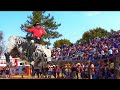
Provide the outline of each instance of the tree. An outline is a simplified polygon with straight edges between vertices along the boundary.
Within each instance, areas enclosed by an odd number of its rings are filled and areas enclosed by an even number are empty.
[[[112,34],[116,33],[116,31],[112,29],[110,30],[110,34]]]
[[[3,33],[4,32],[0,31],[0,56],[2,54],[4,49],[3,37]]]
[[[65,44],[67,45],[71,45],[72,43],[71,44],[70,40],[66,39],[62,39],[60,40],[56,40],[53,45],[55,48],[58,47],[59,47]]]
[[[82,38],[78,40],[76,42],[78,45],[80,42],[84,42],[86,40],[83,40]]]
[[[33,11],[32,14],[32,16],[28,16],[29,21],[28,19],[24,24],[21,24],[21,27],[20,27],[22,31],[24,31],[24,27],[30,28],[37,22],[39,22],[41,26],[45,29],[47,33],[42,39],[43,42],[41,43],[43,44],[47,45],[46,44],[50,45],[52,43],[48,42],[51,40],[49,39],[53,39],[58,38],[62,36],[63,35],[58,32],[54,30],[57,30],[60,25],[61,27],[61,24],[57,24],[54,20],[54,17],[49,14],[47,15],[45,15],[45,11]],[[30,36],[31,32],[30,34],[28,31],[26,36]],[[45,41],[48,39],[49,41]]]
[[[90,30],[85,32],[80,40],[77,40],[77,43],[81,42],[88,41],[95,38],[96,37],[101,37],[99,38],[106,36],[110,35],[108,34],[110,33],[106,30],[102,28],[98,27],[99,28],[91,29]]]

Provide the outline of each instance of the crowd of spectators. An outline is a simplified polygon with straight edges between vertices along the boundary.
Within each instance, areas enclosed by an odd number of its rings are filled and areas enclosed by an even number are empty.
[[[31,74],[31,78],[35,78],[36,74],[38,77],[36,78],[42,79],[46,78],[51,79],[51,78],[58,79],[115,79],[116,77],[114,71],[114,60],[113,58],[109,60],[97,61],[94,63],[93,63],[89,60],[85,62],[81,62],[75,63],[74,62],[70,63],[54,64],[56,63],[48,63],[47,65],[43,65],[41,68],[41,66],[36,68],[31,66],[32,73]],[[11,68],[8,66],[5,67],[1,69],[0,70],[0,78],[11,78],[11,76],[18,75],[22,75],[21,79],[22,77],[23,79],[23,75],[25,75],[25,71],[28,69],[23,67],[24,66],[17,68]]]
[[[32,78],[34,78],[36,74],[37,76],[38,74],[38,78],[45,78],[52,79],[50,78],[65,79],[115,79],[114,67],[114,63],[113,61],[115,60],[111,59],[109,60],[97,61],[94,63],[93,63],[89,60],[85,62],[73,63],[75,62],[70,63],[66,63],[58,64],[51,63],[47,64],[47,66],[40,67],[36,69],[34,69],[36,68],[32,69]]]
[[[109,35],[110,36],[106,36],[101,38],[97,37],[88,41],[89,42],[85,41],[87,42],[82,42],[78,44],[67,45],[65,44],[58,48],[53,48],[52,53],[52,57],[57,60],[89,60],[93,61],[97,60],[106,59],[113,57],[119,54],[120,52],[120,31],[118,31],[114,33]]]

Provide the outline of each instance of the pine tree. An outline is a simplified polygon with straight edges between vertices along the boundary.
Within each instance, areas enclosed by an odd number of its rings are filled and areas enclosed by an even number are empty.
[[[52,43],[49,42],[51,38],[52,39],[58,38],[62,36],[62,34],[61,34],[57,31],[55,30],[57,30],[60,25],[61,27],[61,24],[57,24],[54,19],[54,16],[49,15],[51,14],[45,15],[45,11],[33,11],[32,14],[32,16],[28,16],[29,21],[28,19],[24,24],[21,24],[21,30],[24,31],[24,27],[29,28],[30,28],[37,22],[39,22],[42,27],[46,30],[47,34],[44,36],[43,35],[42,42],[43,40],[42,44],[46,45],[50,45]],[[28,31],[26,36],[30,36],[31,32],[30,34]]]

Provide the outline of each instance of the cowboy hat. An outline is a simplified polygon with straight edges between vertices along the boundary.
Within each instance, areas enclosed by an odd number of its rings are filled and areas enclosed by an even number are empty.
[[[32,26],[36,26],[41,24],[37,22]]]

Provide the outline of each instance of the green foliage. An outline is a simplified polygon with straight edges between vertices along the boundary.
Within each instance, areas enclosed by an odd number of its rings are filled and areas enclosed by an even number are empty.
[[[90,30],[85,32],[80,40],[79,41],[78,39],[76,43],[87,41],[91,40],[89,39],[94,39],[96,37],[101,37],[99,38],[106,36],[110,35],[108,34],[110,33],[106,30],[100,27],[94,29],[90,29]]]
[[[77,40],[76,43],[79,44],[80,42],[84,42],[85,40],[81,38],[82,39]]]
[[[63,39],[59,40],[56,40],[53,45],[55,46],[53,47],[59,47],[65,44],[69,45],[73,43],[69,42],[71,41],[67,39]]]
[[[24,27],[30,28],[37,22],[39,22],[41,26],[45,29],[47,33],[43,38],[43,44],[49,43],[49,45],[51,44],[47,41],[44,40],[49,39],[53,39],[58,38],[62,36],[63,35],[58,32],[54,30],[57,30],[60,25],[61,27],[61,24],[57,24],[54,19],[54,17],[49,14],[47,15],[45,15],[45,11],[33,11],[32,14],[32,16],[28,16],[28,19],[30,20],[25,21],[27,22],[21,25],[21,30],[25,31],[24,30],[23,26]],[[28,35],[31,35],[29,34],[31,33],[27,32]]]
[[[110,34],[112,34],[116,33],[116,31],[112,29],[110,30]]]

